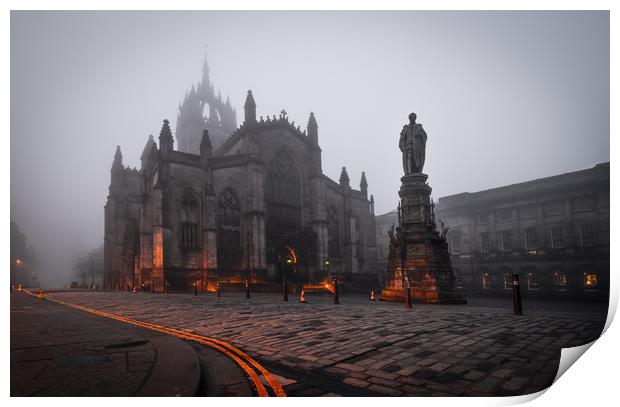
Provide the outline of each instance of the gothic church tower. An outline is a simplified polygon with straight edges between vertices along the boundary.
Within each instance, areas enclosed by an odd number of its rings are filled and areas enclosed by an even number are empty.
[[[177,118],[176,137],[179,151],[195,154],[200,154],[200,146],[203,130],[207,128],[213,145],[216,150],[230,134],[237,128],[236,111],[231,105],[228,97],[223,101],[220,93],[215,94],[214,87],[209,78],[209,68],[205,57],[203,68],[202,80],[186,94],[183,101],[179,106],[179,112]]]

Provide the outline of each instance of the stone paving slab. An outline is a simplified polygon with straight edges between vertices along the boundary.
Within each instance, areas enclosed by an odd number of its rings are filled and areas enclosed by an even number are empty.
[[[11,396],[130,396],[135,395],[156,396],[195,395],[200,377],[200,367],[194,350],[186,343],[172,336],[79,311],[50,301],[40,300],[25,294],[11,293]]]
[[[342,296],[340,305],[333,305],[329,296],[307,295],[308,305],[293,301],[283,302],[280,296],[273,294],[253,294],[248,300],[242,294],[226,293],[221,299],[214,295],[160,294],[113,292],[58,292],[48,294],[52,297],[136,319],[187,330],[230,342],[261,362],[275,373],[293,381],[283,389],[290,395],[311,396],[328,395],[389,396],[459,396],[520,395],[538,391],[551,385],[558,368],[561,348],[581,345],[597,338],[603,329],[606,312],[577,312],[554,303],[549,312],[543,305],[529,307],[525,316],[512,316],[512,307],[457,305],[444,306],[415,304],[413,309],[407,309],[400,304],[368,301],[366,297]]]

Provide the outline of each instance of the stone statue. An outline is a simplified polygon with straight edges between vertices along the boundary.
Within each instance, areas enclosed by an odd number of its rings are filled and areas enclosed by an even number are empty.
[[[427,139],[427,135],[421,124],[415,122],[417,117],[416,113],[411,113],[409,116],[410,123],[404,126],[400,134],[399,147],[403,155],[403,167],[405,174],[420,173],[422,172],[425,160],[425,148]]]

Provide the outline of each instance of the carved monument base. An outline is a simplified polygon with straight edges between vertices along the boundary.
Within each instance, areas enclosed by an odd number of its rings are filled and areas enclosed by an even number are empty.
[[[385,287],[382,291],[381,299],[385,301],[397,301],[404,302],[407,280],[409,280],[412,301],[424,303],[443,304],[463,304],[467,301],[456,291],[456,278],[452,268],[445,233],[437,232],[434,215],[434,205],[430,200],[431,187],[426,183],[427,175],[419,172],[402,176],[399,194],[401,201],[398,212],[399,226],[390,232],[390,246]]]

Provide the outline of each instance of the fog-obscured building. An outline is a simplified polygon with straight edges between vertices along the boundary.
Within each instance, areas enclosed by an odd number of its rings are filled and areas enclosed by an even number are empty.
[[[610,166],[608,161],[588,169],[472,193],[463,193],[439,198],[435,210],[436,215],[448,228],[448,245],[459,288],[466,295],[511,295],[512,285],[511,275],[517,272],[520,276],[522,294],[527,298],[576,298],[607,299],[609,287],[610,261]],[[396,212],[376,217],[379,262],[384,261],[388,243],[387,230],[396,219]]]
[[[27,287],[36,287],[40,284],[36,270],[37,266],[36,257],[32,249],[27,246],[27,239],[25,234],[20,231],[17,223],[10,221],[10,279],[12,285],[20,285]]]
[[[359,191],[351,187],[349,177],[343,166],[338,183],[323,174],[317,120],[311,112],[306,131],[293,124],[283,109],[278,115],[258,117],[254,97],[249,90],[245,104],[245,121],[224,140],[212,140],[211,134],[226,130],[234,121],[221,112],[233,112],[227,104],[205,107],[214,101],[208,98],[191,105],[192,109],[202,108],[211,115],[191,121],[181,112],[177,129],[177,143],[183,151],[175,150],[170,124],[165,120],[157,142],[150,136],[142,152],[140,170],[124,167],[119,146],[112,166],[108,200],[105,206],[105,265],[104,286],[115,289],[138,287],[162,291],[166,282],[173,289],[188,289],[196,282],[204,287],[215,280],[237,282],[249,279],[256,283],[281,280],[283,273],[310,280],[328,274],[337,275],[349,281],[369,275],[377,276],[374,209],[365,176],[361,174]],[[213,88],[205,74],[198,91],[207,95]],[[182,105],[181,110],[188,106],[188,98],[197,97],[194,90]],[[294,259],[294,266],[284,267],[288,258]]]

